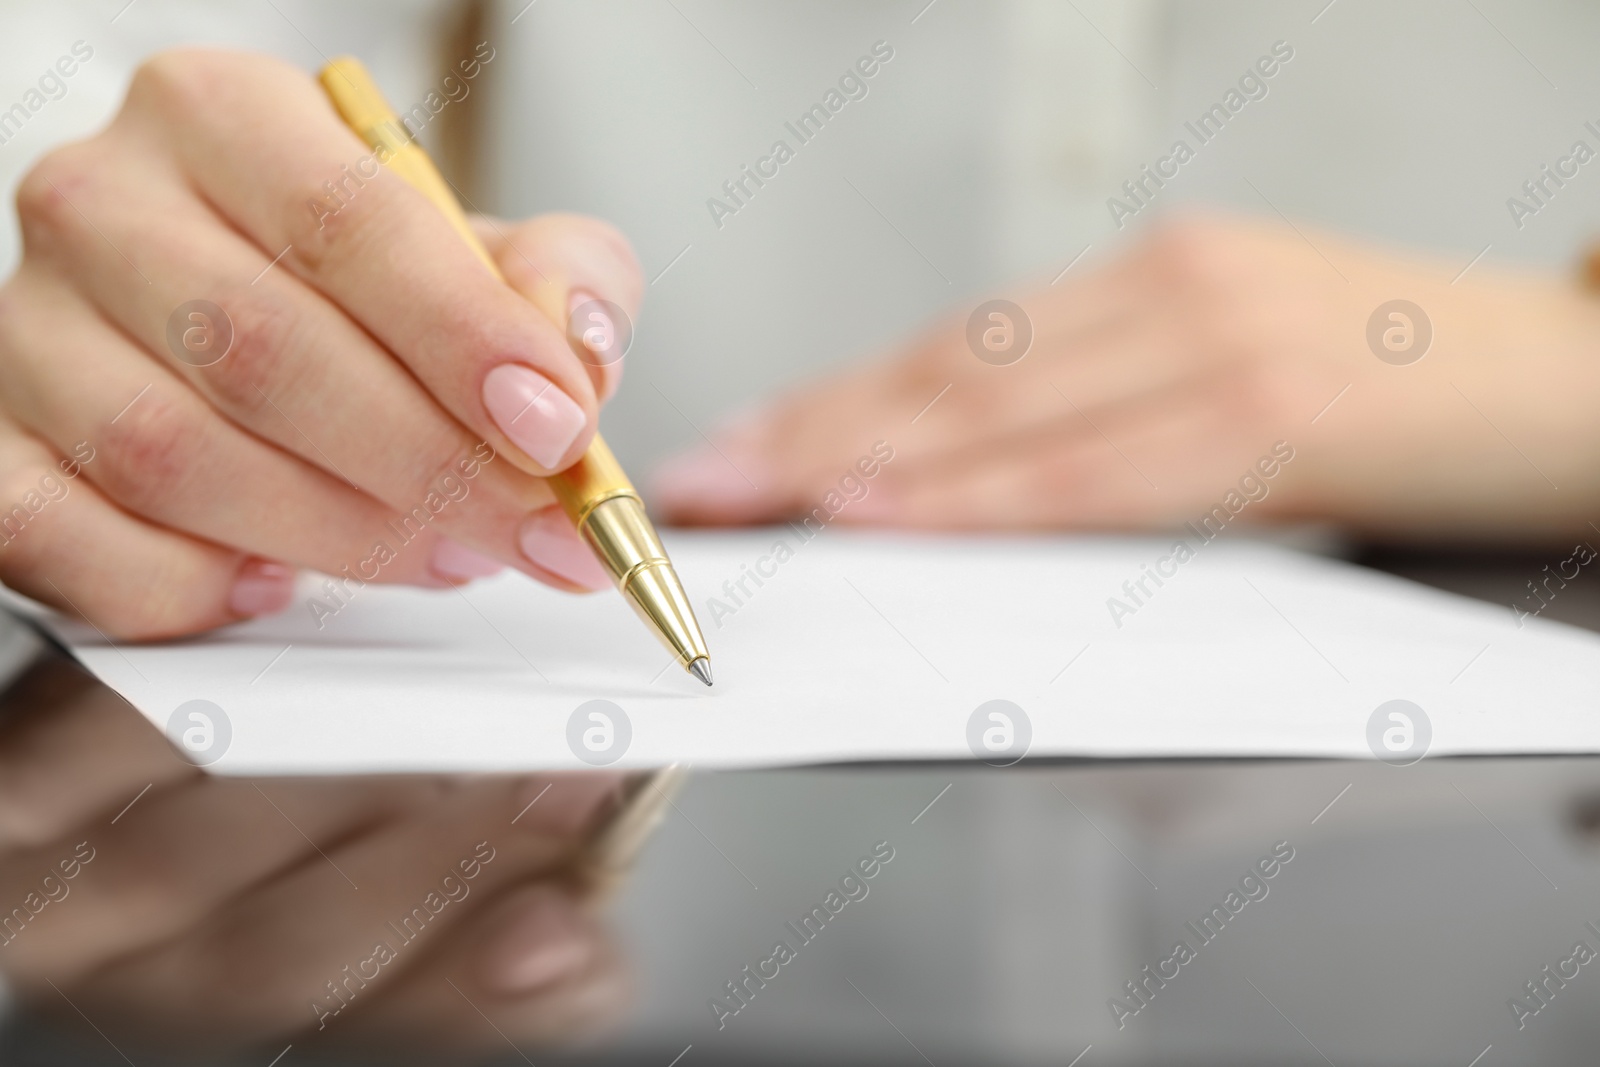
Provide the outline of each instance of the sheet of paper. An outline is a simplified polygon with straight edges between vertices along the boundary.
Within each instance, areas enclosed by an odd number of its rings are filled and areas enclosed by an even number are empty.
[[[716,686],[707,691],[674,663],[615,593],[573,598],[513,574],[449,592],[307,582],[289,612],[191,640],[148,646],[113,645],[82,623],[47,622],[93,672],[220,773],[277,774],[653,766],[675,761],[729,767],[844,761],[950,759],[1038,757],[1374,756],[1427,746],[1429,754],[1600,752],[1600,637],[1340,563],[1247,541],[1203,543],[1179,560],[1171,538],[968,539],[823,531],[806,540],[794,529],[672,535],[668,543],[713,649]],[[226,720],[210,724],[177,711],[207,700]],[[1373,714],[1393,699],[1412,702],[1405,721]]]

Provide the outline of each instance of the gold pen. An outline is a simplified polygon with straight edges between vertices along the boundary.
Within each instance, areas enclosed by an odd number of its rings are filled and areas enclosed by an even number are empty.
[[[566,513],[636,611],[689,672],[709,687],[712,683],[709,652],[686,593],[644,509],[644,505],[602,438],[597,433],[582,458],[572,467],[547,479]],[[504,279],[441,174],[397,117],[360,61],[340,56],[321,70],[319,81],[343,120],[374,152],[379,162],[426,196],[443,213],[496,278]],[[532,300],[558,326],[564,321],[567,296],[564,281],[546,283]]]

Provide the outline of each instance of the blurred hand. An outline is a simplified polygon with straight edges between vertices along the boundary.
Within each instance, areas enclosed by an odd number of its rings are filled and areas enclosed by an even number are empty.
[[[509,565],[566,590],[609,584],[539,476],[570,466],[592,438],[598,404],[617,387],[621,364],[577,357],[556,317],[594,297],[636,312],[643,285],[631,249],[608,225],[567,215],[480,226],[512,287],[497,282],[425,197],[379,166],[306,73],[262,55],[178,50],[143,65],[115,122],[94,138],[50,152],[26,178],[18,195],[25,259],[0,292],[0,581],[62,610],[83,614],[112,636],[147,638],[193,632],[286,606],[295,567],[433,587],[459,583]],[[222,317],[185,305],[209,300]]]
[[[672,519],[694,523],[757,523],[810,513],[833,492],[878,440],[894,455],[837,514],[838,521],[965,529],[1146,528],[1175,526],[1209,512],[1281,440],[1294,452],[1244,514],[1251,519],[1321,519],[1387,537],[1540,539],[1591,532],[1600,492],[1600,300],[1567,279],[1511,275],[1479,265],[1452,284],[1463,265],[1407,257],[1315,231],[1237,220],[1194,219],[1163,226],[1109,265],[1075,273],[1021,300],[1035,335],[1026,357],[1005,367],[981,362],[969,347],[964,313],[877,364],[799,390],[728,428],[715,445],[667,464],[652,502]],[[1398,298],[1415,303],[1431,323],[1432,347],[1407,366],[1379,359],[1368,340],[1369,321],[1379,306]],[[1392,328],[1389,345],[1407,345],[1405,324],[1382,315],[1379,333]]]
[[[58,1017],[96,1042],[84,1018],[114,1044],[217,1049],[283,1043],[505,1050],[505,1041],[548,1039],[593,1025],[621,1007],[620,966],[582,891],[564,875],[574,852],[613,802],[620,777],[605,772],[535,777],[390,777],[252,780],[206,776],[180,759],[156,730],[116,696],[59,660],[47,660],[12,690],[0,736],[0,973],[30,1010]]]

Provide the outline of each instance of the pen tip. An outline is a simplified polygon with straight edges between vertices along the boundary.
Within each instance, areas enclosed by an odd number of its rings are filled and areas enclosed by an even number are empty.
[[[688,670],[705,685],[709,687],[713,685],[713,680],[710,668],[709,659],[702,657],[694,659],[688,666]]]

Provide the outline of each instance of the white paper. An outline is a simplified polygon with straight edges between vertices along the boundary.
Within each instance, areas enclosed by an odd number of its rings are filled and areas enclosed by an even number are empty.
[[[730,767],[874,760],[973,759],[967,723],[980,703],[1003,698],[1023,709],[1032,732],[1028,757],[1372,756],[1367,722],[1380,703],[1403,698],[1423,709],[1432,731],[1430,754],[1595,752],[1600,749],[1600,637],[1388,576],[1258,543],[1231,540],[1202,545],[1190,561],[1171,560],[1172,538],[937,538],[824,530],[808,542],[790,527],[768,531],[671,535],[668,546],[694,602],[713,654],[716,687],[707,691],[678,667],[614,592],[573,598],[512,574],[449,592],[365,586],[319,624],[309,603],[339,604],[308,580],[290,611],[192,640],[149,646],[111,645],[90,627],[53,618],[47,623],[98,676],[164,729],[180,704],[202,698],[224,709],[232,735],[212,771],[240,774],[522,770],[585,767],[568,742],[569,720],[586,701],[607,700],[624,710],[632,735],[615,766],[693,765]],[[1114,621],[1109,597],[1136,609]],[[1160,562],[1163,584],[1144,576]]]

